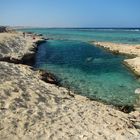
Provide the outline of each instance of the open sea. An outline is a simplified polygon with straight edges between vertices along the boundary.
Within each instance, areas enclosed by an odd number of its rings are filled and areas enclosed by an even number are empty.
[[[68,29],[66,28],[31,28],[29,29],[22,29],[21,31],[33,32],[35,33],[42,34],[50,39],[45,44],[40,45],[36,56],[36,62],[35,67],[37,68],[46,70],[58,76],[61,80],[61,84],[75,92],[76,94],[80,94],[96,100],[100,100],[109,104],[116,105],[132,105],[135,103],[137,96],[134,92],[136,88],[140,88],[140,80],[134,76],[134,74],[127,69],[122,63],[126,56],[115,55],[93,45],[89,44],[90,41],[105,41],[121,43],[136,44],[140,44],[140,29],[129,28],[127,29],[107,29],[77,28],[79,29],[73,28]]]

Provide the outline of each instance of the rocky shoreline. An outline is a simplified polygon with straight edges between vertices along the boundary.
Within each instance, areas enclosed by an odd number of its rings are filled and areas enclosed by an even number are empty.
[[[58,84],[57,78],[51,74],[43,71],[35,70],[30,66],[34,61],[34,52],[36,49],[36,42],[40,43],[45,40],[41,37],[27,34],[24,37],[22,32],[18,32],[14,33],[0,33],[0,140],[10,140],[11,138],[14,140],[49,140],[66,139],[83,140],[91,139],[98,140],[112,140],[112,139],[116,140],[120,139],[127,140],[139,140],[140,136],[140,112],[136,111],[127,114],[112,108],[111,106],[100,103],[75,94],[62,87],[57,86]]]
[[[129,68],[139,77],[140,77],[140,44],[135,44],[137,45],[133,44],[134,45],[126,44],[115,43],[107,42],[92,42],[90,43],[100,47],[104,48],[109,51],[115,54],[119,54],[128,55],[126,56],[131,57],[130,59],[126,59],[124,60],[124,64]]]

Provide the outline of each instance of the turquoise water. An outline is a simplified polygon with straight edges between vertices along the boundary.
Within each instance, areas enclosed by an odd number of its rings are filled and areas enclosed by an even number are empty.
[[[100,49],[83,42],[78,41],[56,40],[49,40],[46,44],[42,44],[39,48],[36,60],[36,67],[42,68],[54,73],[62,79],[61,83],[65,86],[69,87],[72,90],[78,93],[89,97],[95,99],[101,100],[112,104],[119,105],[129,105],[134,103],[135,97],[134,90],[140,86],[140,84],[130,72],[125,69],[123,65],[121,65],[123,58],[119,56],[115,56]]]
[[[61,80],[61,84],[70,89],[78,94],[81,94],[88,97],[115,105],[130,105],[134,104],[137,97],[134,93],[136,88],[140,87],[140,83],[133,74],[122,65],[122,62],[124,58],[123,56],[118,56],[114,55],[94,46],[87,43],[89,41],[98,39],[102,41],[106,40],[107,41],[112,40],[110,41],[117,42],[119,37],[121,42],[130,43],[134,43],[139,42],[138,36],[139,36],[138,31],[122,31],[116,31],[112,31],[99,30],[92,34],[93,36],[89,35],[89,32],[93,32],[93,30],[89,31],[79,31],[76,29],[70,29],[70,31],[67,29],[37,29],[31,30],[33,29],[27,30],[30,31],[43,34],[53,38],[55,40],[49,40],[44,44],[40,45],[36,57],[36,67],[47,70],[57,75]],[[130,40],[132,35],[133,36],[138,41]],[[122,37],[127,35],[127,39]],[[110,33],[110,36],[105,36]],[[102,35],[102,38],[98,37]]]
[[[62,40],[73,40],[88,41],[106,41],[115,42],[124,43],[135,44],[140,43],[140,29],[71,29],[53,28],[35,28],[31,29],[23,29],[23,31],[33,32],[37,33],[41,33],[41,34],[45,35],[50,38]]]

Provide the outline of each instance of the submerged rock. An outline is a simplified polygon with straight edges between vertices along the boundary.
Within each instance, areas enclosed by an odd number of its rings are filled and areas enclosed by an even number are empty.
[[[39,70],[40,75],[40,79],[48,83],[57,85],[58,86],[62,85],[60,83],[60,79],[53,74],[44,70]]]

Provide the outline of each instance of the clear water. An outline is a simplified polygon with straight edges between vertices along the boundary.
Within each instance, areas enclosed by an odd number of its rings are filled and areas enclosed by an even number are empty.
[[[107,52],[106,51],[89,44],[86,42],[93,40],[109,41],[118,42],[118,38],[120,39],[119,42],[130,43],[134,43],[139,42],[139,31],[125,31],[119,30],[121,31],[107,30],[99,30],[95,31],[91,30],[83,31],[83,29],[79,30],[80,29],[29,29],[23,31],[30,31],[38,33],[41,33],[50,37],[52,36],[55,40],[49,40],[44,44],[40,45],[36,58],[36,67],[47,70],[57,75],[62,80],[61,83],[65,86],[76,92],[77,94],[81,94],[97,100],[101,100],[110,104],[117,105],[130,105],[134,104],[137,97],[134,93],[136,88],[140,87],[140,83],[131,72],[126,69],[122,64],[124,57],[122,56],[117,56]],[[130,40],[132,35],[137,40]]]

